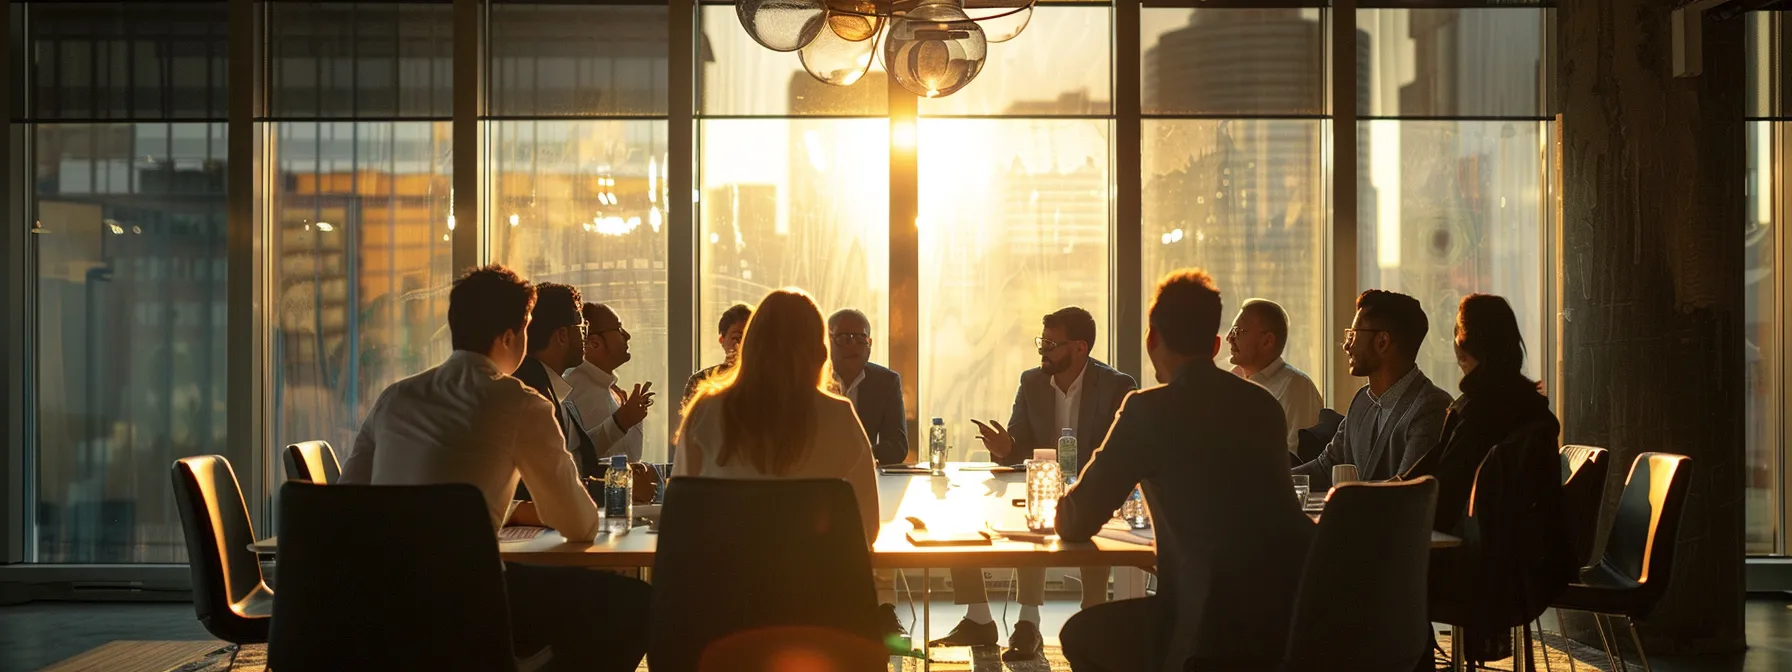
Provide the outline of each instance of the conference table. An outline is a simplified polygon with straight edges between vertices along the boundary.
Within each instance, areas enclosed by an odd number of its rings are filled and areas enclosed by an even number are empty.
[[[1136,531],[1114,519],[1090,542],[1068,543],[1049,535],[1043,541],[1005,538],[1002,532],[1022,533],[1026,529],[1024,508],[1015,504],[1025,499],[1025,473],[985,463],[954,463],[942,478],[924,474],[888,473],[877,476],[880,519],[880,529],[870,558],[874,569],[922,569],[922,624],[917,643],[924,647],[930,627],[931,569],[1114,566],[1114,600],[1145,596],[1149,570],[1155,568],[1156,558],[1150,529]],[[498,543],[503,561],[544,565],[621,569],[652,569],[657,545],[657,526],[640,524],[603,533],[591,542],[569,542],[556,531],[545,530],[529,539]],[[953,546],[916,546],[906,536],[913,526],[908,517],[920,518],[935,533],[988,530],[996,537],[987,545]],[[249,546],[255,553],[276,554],[278,537],[269,537]],[[1458,545],[1456,538],[1433,532],[1433,548]]]

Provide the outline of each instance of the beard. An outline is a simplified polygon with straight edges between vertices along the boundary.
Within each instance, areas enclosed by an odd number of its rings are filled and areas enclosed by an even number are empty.
[[[1040,367],[1043,372],[1050,375],[1054,375],[1067,370],[1069,364],[1068,357],[1053,360],[1048,357],[1042,357],[1042,363]]]

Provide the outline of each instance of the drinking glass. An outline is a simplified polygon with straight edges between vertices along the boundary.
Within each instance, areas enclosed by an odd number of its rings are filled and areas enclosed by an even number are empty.
[[[1145,529],[1150,527],[1148,511],[1142,492],[1142,488],[1135,486],[1134,490],[1124,503],[1121,511],[1122,517],[1132,529]]]
[[[1063,494],[1063,485],[1058,464],[1055,460],[1042,460],[1030,459],[1025,461],[1027,472],[1026,478],[1027,494],[1026,521],[1030,530],[1049,530],[1055,527],[1055,510],[1058,498]]]
[[[1304,509],[1308,501],[1310,493],[1310,478],[1306,475],[1292,475],[1295,496],[1298,504]]]

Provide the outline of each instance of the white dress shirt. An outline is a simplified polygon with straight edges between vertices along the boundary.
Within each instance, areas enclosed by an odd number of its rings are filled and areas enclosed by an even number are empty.
[[[1050,439],[1054,446],[1062,429],[1067,428],[1072,430],[1073,436],[1079,430],[1077,418],[1082,394],[1084,377],[1089,367],[1086,362],[1082,369],[1066,390],[1059,390],[1054,378],[1049,378],[1048,382],[1054,394],[1055,406],[1055,428],[1059,432]]]
[[[1296,452],[1299,446],[1299,430],[1311,427],[1318,423],[1320,411],[1324,408],[1323,398],[1316,386],[1306,374],[1277,357],[1273,362],[1255,374],[1247,375],[1242,367],[1236,366],[1231,370],[1233,374],[1262,386],[1270,392],[1283,408],[1287,429],[1287,447],[1290,452]]]
[[[363,424],[341,472],[341,484],[412,485],[460,482],[476,486],[484,495],[494,527],[501,524],[520,478],[529,488],[541,519],[571,541],[589,541],[600,531],[598,509],[578,480],[578,470],[553,419],[554,405],[516,378],[501,373],[486,355],[457,349],[439,366],[393,383],[380,395]]]
[[[785,474],[768,474],[758,471],[749,460],[738,457],[725,466],[716,463],[725,438],[722,403],[725,397],[704,397],[695,402],[689,410],[677,449],[680,458],[675,464],[674,475],[740,479],[780,479],[835,478],[846,480],[854,492],[868,543],[875,540],[878,532],[879,509],[875,462],[869,441],[852,406],[847,400],[817,390],[812,394],[814,431],[801,459]]]
[[[578,366],[565,372],[563,381],[571,385],[570,395],[564,397],[576,410],[600,458],[625,454],[631,462],[640,462],[643,453],[642,421],[625,431],[616,423],[614,415],[625,400],[616,386],[617,376],[586,360]]]
[[[861,383],[865,380],[866,376],[865,372],[862,368],[857,376],[849,383],[840,380],[837,373],[835,375],[835,380],[841,387],[842,393],[853,405],[856,408],[859,403],[859,391]]]

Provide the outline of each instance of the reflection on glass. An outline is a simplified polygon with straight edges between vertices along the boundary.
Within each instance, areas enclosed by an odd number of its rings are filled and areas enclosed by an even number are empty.
[[[13,18],[14,29],[29,26],[31,61],[15,54],[14,68],[21,72],[31,65],[33,114],[36,118],[141,120],[150,119],[221,119],[225,114],[227,4],[215,2],[33,2],[13,4],[15,8],[29,3],[29,12],[17,11]],[[26,112],[15,106],[14,113]]]
[[[269,110],[274,117],[326,118],[387,117],[449,117],[452,113],[453,7],[445,2],[366,3],[360,2],[270,2],[265,4],[269,25],[268,47]]]
[[[699,5],[700,28],[698,51],[698,111],[705,116],[862,115],[871,116],[887,114],[888,81],[880,58],[873,57],[867,73],[849,87],[832,86],[816,80],[804,70],[799,54],[774,52],[755,42],[742,27],[733,5],[705,5]]]
[[[668,72],[668,31],[667,6],[528,4],[491,4],[489,21],[491,62],[488,72],[492,114],[502,116],[654,115],[666,113]]]
[[[316,439],[328,440],[344,458],[369,408],[389,383],[440,363],[452,349],[446,322],[452,260],[450,239],[451,131],[448,122],[287,122],[271,124],[272,189],[266,196],[268,386],[275,446]]]
[[[1142,111],[1146,114],[1252,115],[1256,114],[1317,115],[1324,111],[1326,37],[1319,9],[1181,9],[1145,8],[1141,15],[1142,77]],[[1359,47],[1366,48],[1367,34],[1359,34]]]
[[[975,79],[963,89],[946,97],[918,100],[921,115],[953,116],[966,115],[1105,115],[1111,112],[1111,10],[1106,7],[1078,7],[1037,6],[1022,34],[1008,41],[988,46],[986,63]]]
[[[1533,118],[1547,114],[1541,79],[1547,66],[1544,27],[1553,9],[1504,7],[1469,9],[1369,9],[1357,11],[1360,45],[1366,31],[1367,48],[1358,48],[1359,75],[1367,74],[1367,95],[1359,95],[1360,114],[1387,117],[1449,117],[1456,116]]]
[[[1368,174],[1359,194],[1358,273],[1360,289],[1376,288],[1406,293],[1418,299],[1429,317],[1430,329],[1419,356],[1419,367],[1442,388],[1454,391],[1461,376],[1452,347],[1455,310],[1461,297],[1476,292],[1502,295],[1512,305],[1529,351],[1524,372],[1533,379],[1542,378],[1544,301],[1542,285],[1545,226],[1543,139],[1549,137],[1550,123],[1533,121],[1382,121],[1363,122],[1359,131],[1368,144]]]
[[[724,358],[713,333],[722,312],[735,303],[755,305],[770,291],[787,286],[801,287],[813,296],[825,315],[842,308],[859,308],[873,320],[873,362],[888,365],[889,122],[885,119],[791,120],[714,120],[701,123],[700,190],[698,256],[701,304],[697,323],[702,366],[717,365]]]
[[[1746,549],[1749,554],[1770,554],[1778,552],[1781,512],[1778,483],[1783,456],[1781,415],[1776,381],[1783,373],[1778,287],[1784,282],[1775,271],[1780,243],[1774,214],[1785,207],[1785,185],[1776,183],[1773,166],[1787,162],[1786,139],[1792,123],[1748,122],[1747,128],[1747,170],[1744,272],[1747,407],[1746,462],[1748,466],[1746,485]]]
[[[186,559],[179,517],[168,491],[168,465],[179,457],[226,452],[226,296],[225,129],[222,123],[41,125],[36,128],[36,210],[46,232],[29,237],[36,255],[36,562],[55,563],[176,563]]]
[[[1090,355],[1110,364],[1114,336],[1109,318],[1109,242],[1111,123],[1106,120],[986,120],[922,119],[918,127],[920,308],[920,417],[944,417],[953,434],[959,460],[970,450],[969,418],[1008,420],[1019,375],[1041,362],[1034,343],[1045,314],[1072,304],[1089,310],[1099,329]],[[1036,35],[1029,30],[1017,42]]]
[[[1143,306],[1148,306],[1157,281],[1168,271],[1196,265],[1210,272],[1219,284],[1225,301],[1222,333],[1246,298],[1267,298],[1283,305],[1289,316],[1289,336],[1283,358],[1324,386],[1326,349],[1336,343],[1325,327],[1326,241],[1325,177],[1322,173],[1322,122],[1315,120],[1146,120],[1143,127],[1144,198],[1143,203]],[[1224,345],[1214,361],[1224,369],[1232,367]],[[1156,379],[1148,357],[1143,357],[1146,382]]]
[[[622,386],[651,381],[663,400],[681,391],[684,377],[667,377],[667,234],[664,229],[667,193],[666,121],[505,121],[487,125],[492,155],[489,175],[492,198],[489,212],[491,261],[508,265],[533,282],[560,282],[578,287],[585,301],[603,303],[617,312],[630,334],[631,362],[616,371]],[[663,461],[669,437],[667,404],[650,412],[643,427],[644,460]]]

